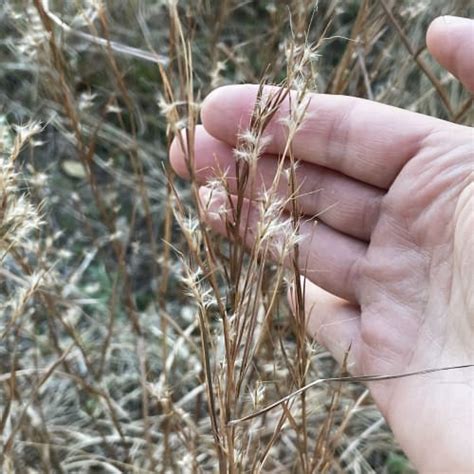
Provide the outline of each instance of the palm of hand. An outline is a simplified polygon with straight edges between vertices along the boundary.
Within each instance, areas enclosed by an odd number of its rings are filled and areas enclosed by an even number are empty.
[[[309,237],[300,244],[301,265],[306,275],[306,306],[310,330],[341,362],[350,346],[349,367],[353,373],[390,375],[433,368],[472,363],[474,356],[470,341],[474,335],[472,281],[469,272],[473,262],[471,228],[474,223],[472,213],[471,132],[468,128],[357,99],[318,96],[314,97],[315,121],[309,113],[308,122],[295,137],[293,151],[300,160],[301,208],[307,216],[318,215],[321,223],[302,225],[302,233]],[[418,466],[437,466],[439,459],[431,453],[432,440],[450,445],[454,441],[444,421],[432,416],[442,412],[452,421],[453,430],[466,430],[466,416],[472,416],[472,389],[464,383],[470,373],[463,371],[372,383],[372,395],[389,422],[402,446]],[[256,87],[243,86],[219,91],[208,99],[203,112],[204,128],[198,129],[196,137],[197,177],[205,182],[218,160],[218,169],[233,169],[233,147],[240,128],[251,114]],[[276,139],[269,144],[268,153],[259,160],[256,185],[268,188],[274,176],[283,140]],[[185,176],[182,153],[176,147],[171,151],[174,168]],[[459,466],[467,465],[462,453],[469,453],[469,447],[458,443],[448,448],[450,453],[459,452]],[[277,119],[268,127],[271,137],[284,137],[285,131]],[[225,233],[225,223],[218,217],[209,220],[217,231]],[[223,203],[215,198],[209,209],[221,207]],[[426,449],[413,446],[411,439],[417,439]],[[465,444],[469,443],[470,433],[465,433]],[[418,420],[417,428],[413,428],[413,418]],[[467,407],[467,412],[458,410],[458,406]],[[309,197],[316,187],[321,191]],[[279,114],[288,114],[284,107]],[[445,383],[453,380],[461,384]]]
[[[465,360],[469,352],[469,339],[474,329],[474,321],[468,321],[468,315],[474,312],[472,297],[467,290],[470,286],[468,269],[472,264],[472,191],[469,140],[470,129],[451,130],[447,125],[445,130],[440,131],[427,138],[424,145],[402,170],[381,202],[378,220],[373,230],[366,255],[358,265],[359,278],[356,290],[362,311],[361,330],[362,343],[359,367],[364,372],[377,373],[396,372],[413,365],[415,370],[435,364],[439,366]],[[457,131],[458,145],[448,135]],[[418,346],[423,348],[424,355],[416,350]]]
[[[360,285],[361,305],[360,343],[357,367],[363,373],[399,373],[433,367],[468,364],[474,360],[474,302],[472,293],[473,233],[474,224],[472,182],[472,169],[469,130],[456,130],[459,143],[455,145],[447,130],[431,137],[426,144],[401,172],[384,198],[379,220],[374,229],[366,258],[362,264]],[[404,379],[371,386],[373,396],[397,435],[400,442],[418,465],[429,466],[434,470],[438,468],[440,460],[432,451],[433,443],[443,441],[457,456],[460,468],[466,465],[472,433],[462,428],[473,414],[472,388],[463,374],[426,375],[421,379]],[[436,418],[441,412],[451,420],[451,431]],[[410,439],[419,439],[419,445],[410,444]]]
[[[301,189],[300,207],[306,216],[319,216],[318,226],[303,224],[301,230],[308,238],[302,241],[300,266],[306,275],[306,307],[309,331],[342,362],[349,347],[348,368],[355,374],[397,374],[474,363],[474,273],[473,151],[473,134],[468,128],[366,101],[344,97],[315,96],[308,110],[308,117],[291,144],[294,154],[301,162],[298,179]],[[473,463],[474,407],[472,370],[465,369],[371,383],[371,392],[402,446],[416,466],[424,472],[468,472]],[[202,113],[204,126],[197,130],[195,148],[197,178],[205,183],[216,163],[219,170],[234,170],[233,150],[239,133],[249,122],[257,91],[255,86],[234,86],[218,90],[206,99]],[[470,90],[474,90],[472,55],[472,23],[462,21],[455,24],[439,19],[429,33],[428,42],[442,64],[461,78]],[[278,159],[283,152],[287,131],[279,119],[288,117],[288,104],[284,105],[267,129],[271,139],[265,156],[259,159],[256,185],[268,188],[273,180]],[[187,173],[183,152],[175,141],[170,153],[174,169],[184,177]],[[223,204],[217,201],[209,203],[210,221],[217,231],[225,232],[225,224],[211,212]],[[462,41],[467,48],[453,53]]]

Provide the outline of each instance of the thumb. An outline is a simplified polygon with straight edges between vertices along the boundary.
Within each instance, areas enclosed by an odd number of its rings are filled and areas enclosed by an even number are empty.
[[[429,50],[439,63],[453,74],[472,92],[474,92],[474,20],[459,17],[447,16],[436,18],[431,24],[427,33],[427,45]]]

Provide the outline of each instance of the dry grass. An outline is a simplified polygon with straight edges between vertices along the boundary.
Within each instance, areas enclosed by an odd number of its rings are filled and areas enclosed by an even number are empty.
[[[426,52],[423,35],[430,20],[440,13],[469,14],[469,1],[435,2],[377,0],[321,1],[316,12],[312,0],[250,2],[239,0],[160,1],[137,0],[130,2],[11,0],[0,5],[0,25],[4,33],[0,45],[0,425],[2,472],[408,472],[409,468],[363,385],[322,383],[270,411],[240,423],[232,423],[316,379],[346,375],[325,350],[306,338],[303,290],[297,265],[299,225],[297,163],[291,152],[291,138],[304,121],[309,92],[315,91],[361,96],[464,123],[472,121],[470,99],[454,79],[440,70]],[[211,193],[222,201],[221,209],[211,209],[224,224],[231,241],[226,242],[210,232],[205,216],[208,199],[201,201],[194,173],[194,140],[201,98],[218,85],[244,81],[282,85],[280,92],[258,98],[250,127],[240,133],[234,180],[223,171],[210,183]],[[255,165],[265,145],[264,130],[291,88],[298,92],[288,119],[287,151],[270,189],[256,190]],[[185,152],[191,183],[176,179],[167,162],[168,146],[175,136]],[[248,249],[238,232],[251,224],[254,241]],[[295,306],[291,312],[285,300],[288,287],[294,288]],[[250,211],[243,198],[252,195],[257,206]],[[275,196],[284,183],[288,188],[286,199]]]

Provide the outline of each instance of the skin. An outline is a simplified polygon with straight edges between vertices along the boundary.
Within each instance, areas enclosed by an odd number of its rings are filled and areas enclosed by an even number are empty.
[[[310,333],[341,362],[350,345],[349,366],[352,374],[396,374],[432,368],[474,363],[474,186],[473,182],[474,136],[470,128],[357,98],[314,94],[311,101],[306,119],[293,141],[293,152],[301,163],[298,174],[301,191],[300,206],[306,217],[318,216],[318,225],[305,221],[302,227],[301,267],[305,277],[308,326]],[[370,384],[372,395],[403,449],[420,472],[474,472],[474,369],[468,368]],[[204,184],[217,168],[232,170],[233,150],[239,132],[247,127],[257,92],[256,85],[223,87],[213,92],[204,102],[202,113],[203,126],[197,130],[196,147],[197,176]],[[474,21],[442,16],[433,22],[427,34],[427,44],[432,55],[470,90],[474,91]],[[286,102],[268,127],[269,144],[257,167],[257,187],[271,184],[287,132],[280,119],[289,114]],[[171,149],[171,163],[179,175],[187,176],[183,153],[175,142]],[[218,232],[225,232],[222,220],[215,211],[223,203],[215,196],[209,206],[209,222]],[[253,213],[252,194],[246,202]],[[201,195],[206,201],[209,193],[204,187]]]

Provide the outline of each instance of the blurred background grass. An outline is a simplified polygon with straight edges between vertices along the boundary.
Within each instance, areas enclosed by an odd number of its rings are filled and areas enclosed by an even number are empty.
[[[456,80],[434,63],[425,48],[424,36],[429,23],[439,14],[473,15],[472,1],[321,0],[318,5],[308,0],[269,1],[222,0],[166,1],[135,0],[5,1],[0,6],[0,146],[2,165],[0,184],[0,388],[2,472],[211,472],[216,469],[205,396],[194,305],[182,286],[182,267],[174,249],[184,250],[183,237],[172,220],[167,152],[172,131],[165,115],[163,75],[153,57],[166,57],[165,71],[177,98],[182,97],[182,81],[176,35],[170,16],[170,3],[176,3],[192,51],[195,94],[200,98],[222,84],[282,80],[286,73],[285,50],[288,41],[320,42],[319,58],[314,58],[315,91],[360,96],[466,124],[473,122],[470,98]],[[363,388],[355,384],[336,391],[327,386],[310,395],[315,425],[322,427],[331,413],[331,461],[325,472],[410,472],[410,467]],[[283,433],[264,469],[270,472],[300,472],[292,435]],[[314,363],[309,376],[337,374],[339,370],[323,348],[314,348]],[[278,384],[289,376],[276,370],[277,361],[259,360],[259,371],[267,364],[274,368],[261,379]],[[291,349],[292,328],[282,313],[273,323]],[[183,202],[191,203],[189,185],[172,178]],[[119,47],[98,46],[78,32],[114,41]],[[59,26],[43,15],[41,4],[73,30]],[[122,46],[136,47],[148,60],[138,57]],[[351,416],[342,434],[338,432],[350,411]]]

